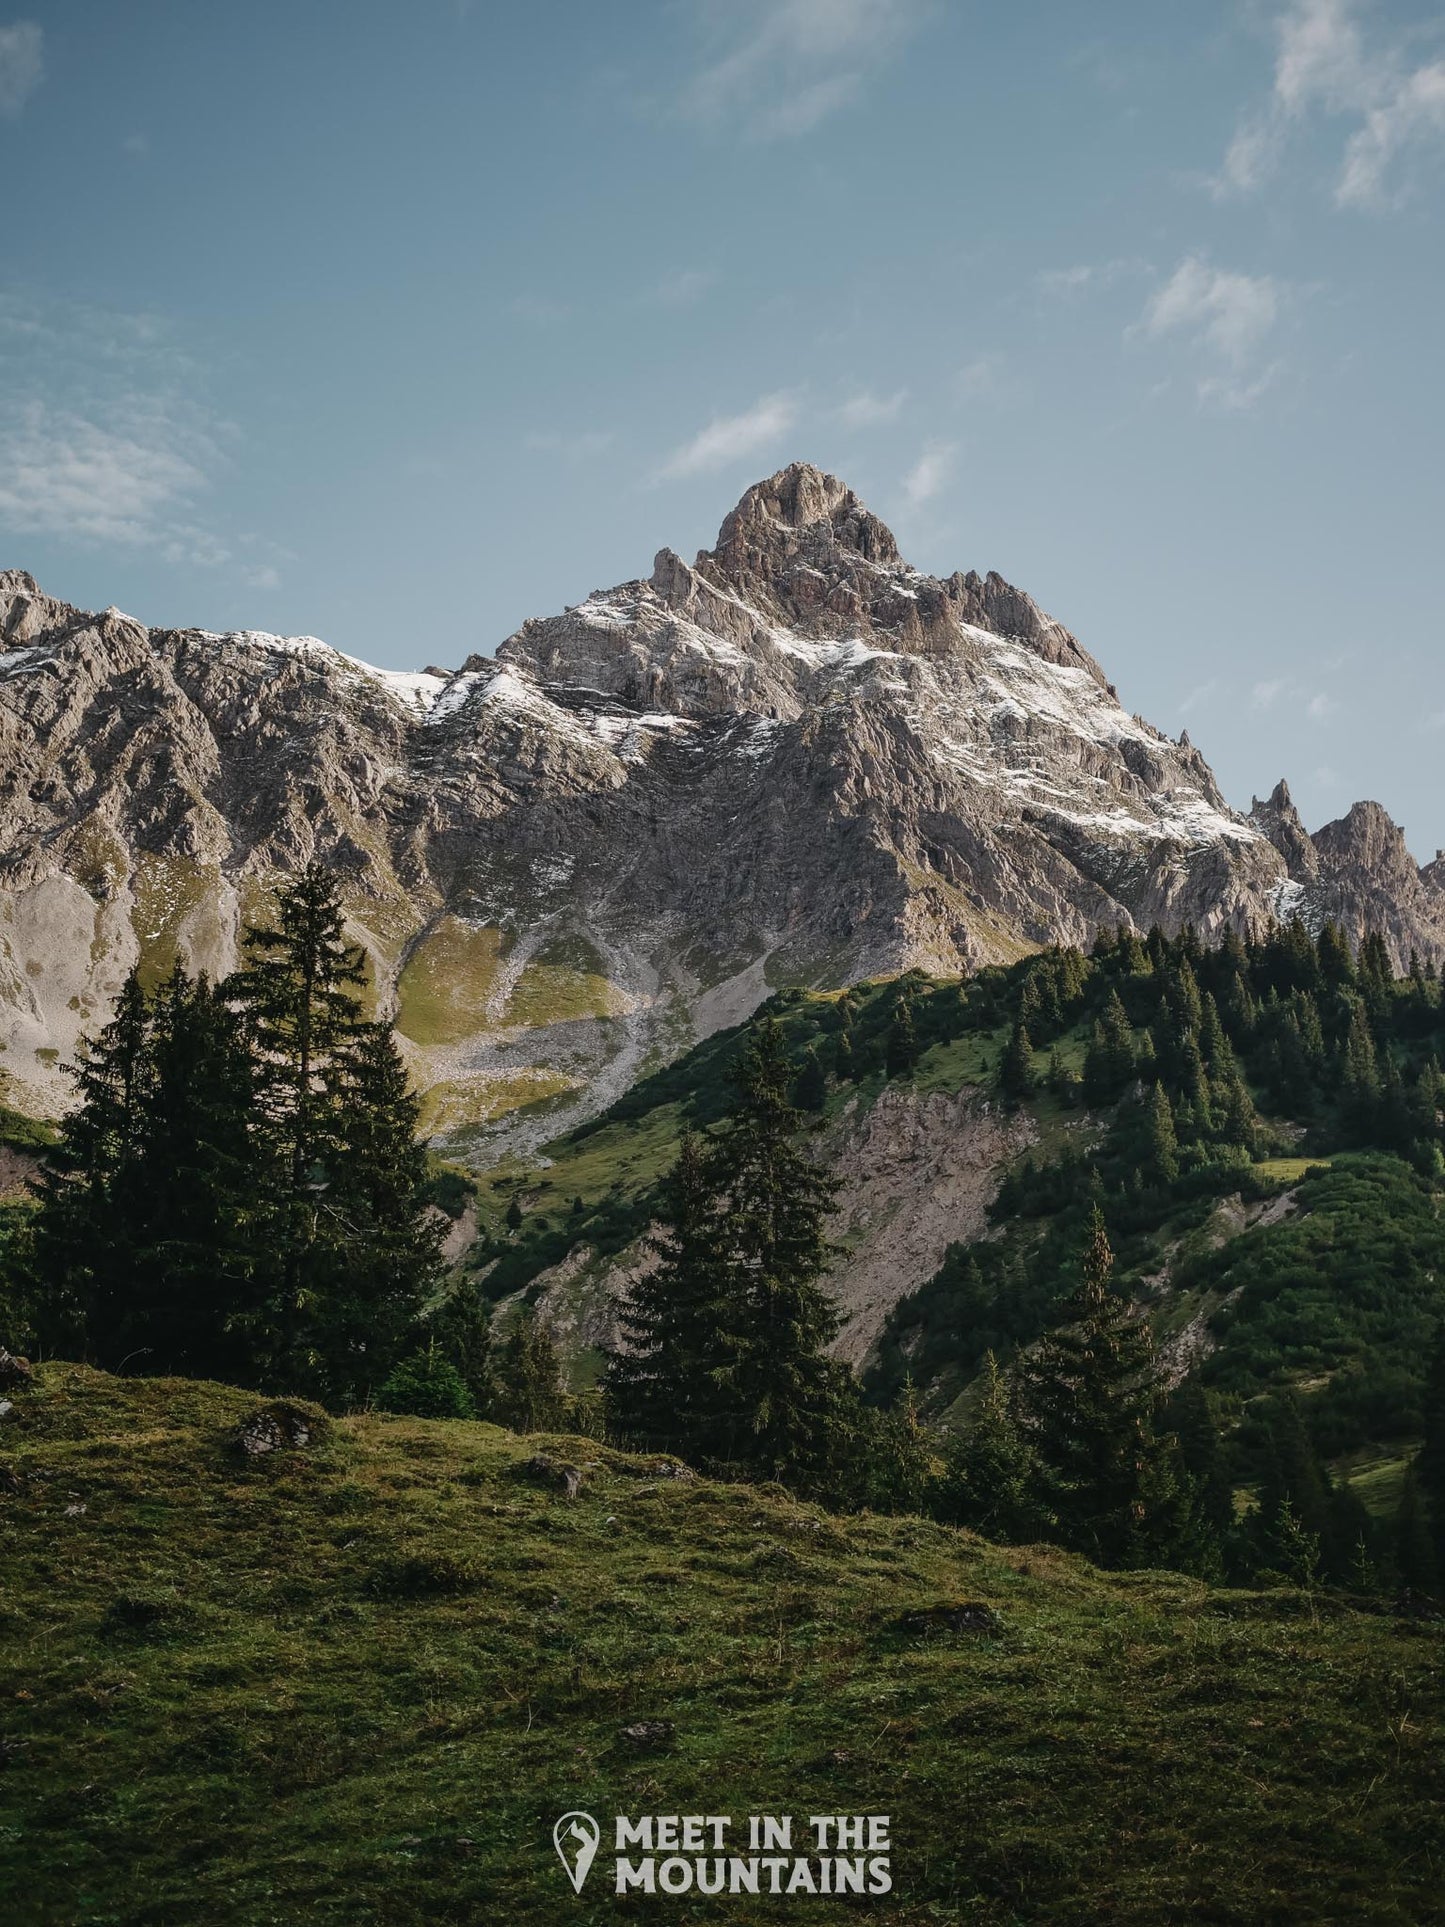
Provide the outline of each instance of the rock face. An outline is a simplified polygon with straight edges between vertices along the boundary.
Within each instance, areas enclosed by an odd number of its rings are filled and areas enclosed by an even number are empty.
[[[798,464],[748,491],[692,565],[664,549],[650,574],[523,628],[455,672],[379,672],[313,639],[148,629],[114,609],[91,616],[50,599],[20,571],[0,574],[0,1034],[10,1101],[51,1110],[64,1100],[63,1060],[106,1013],[127,969],[229,969],[241,922],[263,909],[276,876],[317,854],[344,874],[352,929],[371,955],[378,1006],[396,1012],[435,1130],[478,1155],[531,1145],[605,1106],[643,1069],[745,1012],[781,982],[836,982],[914,965],[949,973],[1054,941],[1087,941],[1101,924],[1243,926],[1295,907],[1384,925],[1398,949],[1445,955],[1445,893],[1371,804],[1311,841],[1281,793],[1247,819],[1227,808],[1200,753],[1124,713],[1098,664],[1061,625],[996,575],[924,576],[903,562],[890,531],[838,480]]]

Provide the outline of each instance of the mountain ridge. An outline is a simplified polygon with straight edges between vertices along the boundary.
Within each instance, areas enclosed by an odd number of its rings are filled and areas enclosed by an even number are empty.
[[[1310,837],[1281,793],[1246,816],[1230,808],[1199,750],[1124,712],[1100,664],[1064,626],[996,574],[925,575],[905,562],[889,529],[838,479],[800,462],[749,488],[693,563],[661,549],[650,574],[523,623],[491,656],[469,655],[455,673],[379,671],[313,638],[148,628],[113,608],[94,616],[51,598],[22,570],[0,574],[0,1026],[7,1101],[43,1111],[64,1102],[63,1061],[105,1015],[128,968],[230,968],[242,922],[263,907],[274,876],[318,856],[344,876],[352,932],[368,953],[377,1009],[397,1017],[432,1130],[478,1158],[531,1147],[610,1102],[633,1078],[788,983],[836,984],[916,966],[947,975],[1116,924],[1247,928],[1290,914],[1383,929],[1395,953],[1445,960],[1445,890],[1375,804]]]

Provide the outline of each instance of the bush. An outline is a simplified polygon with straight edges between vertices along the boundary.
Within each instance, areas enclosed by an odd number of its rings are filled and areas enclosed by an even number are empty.
[[[394,1368],[376,1395],[379,1409],[399,1415],[446,1419],[468,1419],[475,1416],[475,1405],[471,1393],[456,1367],[432,1346],[404,1360]]]

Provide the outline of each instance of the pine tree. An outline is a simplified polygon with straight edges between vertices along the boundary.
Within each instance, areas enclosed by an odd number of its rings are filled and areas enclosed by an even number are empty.
[[[560,1430],[568,1423],[569,1405],[556,1346],[549,1327],[531,1310],[523,1310],[494,1356],[491,1393],[487,1416],[517,1432]]]
[[[968,1421],[949,1441],[935,1508],[949,1522],[971,1528],[992,1539],[1007,1543],[1025,1542],[1037,1536],[1045,1524],[1034,1494],[1037,1470],[1029,1444],[1015,1414],[1009,1389],[992,1350],[985,1355],[980,1397]]]
[[[1152,1422],[1151,1343],[1147,1327],[1108,1286],[1114,1262],[1101,1212],[1096,1207],[1089,1222],[1081,1285],[1062,1305],[1059,1325],[1021,1360],[1018,1371],[1020,1405],[1027,1436],[1042,1467],[1042,1489],[1062,1541],[1104,1564],[1125,1565],[1164,1555],[1182,1531],[1185,1503],[1174,1462],[1173,1442],[1156,1438]]]
[[[1136,1059],[1131,1028],[1117,991],[1111,991],[1086,1053],[1083,1080],[1085,1100],[1092,1104],[1107,1104],[1115,1101],[1135,1075]]]
[[[1021,1021],[1014,1025],[1007,1047],[1002,1056],[999,1073],[999,1086],[1004,1095],[1016,1102],[1030,1094],[1035,1087],[1030,1036]]]
[[[337,1160],[326,1188],[316,1190],[326,1262],[316,1266],[306,1343],[322,1363],[318,1385],[334,1398],[353,1399],[379,1380],[399,1354],[439,1276],[442,1226],[428,1207],[426,1153],[418,1137],[419,1110],[389,1026],[359,1023],[336,1054],[328,1078],[338,1109]]]
[[[265,1159],[260,1244],[267,1289],[249,1325],[249,1342],[263,1374],[338,1403],[356,1399],[387,1376],[435,1278],[440,1237],[425,1203],[425,1157],[416,1140],[417,1110],[389,1027],[365,1022],[355,990],[365,982],[364,955],[345,940],[338,880],[316,863],[277,891],[275,927],[248,927],[242,940],[249,962],[223,988],[240,1013],[257,1068],[256,1137]]]
[[[824,1226],[837,1185],[801,1154],[792,1141],[798,1116],[787,1100],[788,1065],[780,1026],[771,1018],[760,1025],[740,1067],[737,1099],[718,1147],[719,1189],[727,1216],[729,1295],[719,1350],[732,1355],[719,1374],[727,1400],[725,1457],[740,1460],[761,1476],[804,1486],[823,1477],[839,1424],[839,1375],[822,1350],[836,1329],[837,1314],[820,1281],[831,1259]]]
[[[510,1200],[504,1216],[504,1221],[508,1231],[514,1233],[521,1228],[523,1221],[523,1212],[518,1195],[514,1194]]]
[[[1179,1170],[1178,1143],[1173,1112],[1162,1084],[1156,1082],[1146,1103],[1145,1125],[1149,1175],[1156,1184],[1167,1186],[1177,1178]]]
[[[34,1269],[53,1303],[70,1308],[93,1356],[112,1370],[132,1361],[142,1370],[245,1377],[246,1354],[236,1335],[252,1299],[251,1215],[256,1180],[251,1139],[252,1077],[233,1014],[205,981],[193,982],[179,966],[151,998],[133,975],[123,988],[115,1017],[93,1044],[82,1045],[76,1076],[81,1101],[64,1123],[59,1150],[44,1185],[34,1244]]]
[[[826,1074],[817,1050],[810,1047],[805,1056],[802,1067],[797,1076],[795,1092],[797,1105],[802,1111],[815,1114],[822,1112],[826,1106],[828,1090]]]
[[[688,1132],[666,1184],[658,1231],[648,1241],[657,1263],[637,1281],[619,1316],[627,1346],[609,1359],[603,1392],[610,1421],[627,1437],[702,1463],[725,1454],[728,1441],[724,1389],[737,1362],[730,1323],[737,1284],[720,1194],[725,1182],[716,1147]]]
[[[906,1076],[916,1063],[919,1052],[912,1007],[912,998],[906,991],[896,1000],[887,1038],[886,1066],[889,1077]]]

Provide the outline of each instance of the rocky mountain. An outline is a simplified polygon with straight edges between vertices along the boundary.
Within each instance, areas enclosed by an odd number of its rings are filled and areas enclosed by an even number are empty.
[[[1057,940],[1086,941],[1100,924],[1242,926],[1293,912],[1385,926],[1398,951],[1445,957],[1445,887],[1410,861],[1398,829],[1371,803],[1310,838],[1281,789],[1247,818],[1228,808],[1200,752],[1124,711],[1100,667],[1064,627],[996,575],[925,576],[904,562],[890,532],[839,480],[799,463],[749,490],[693,564],[663,549],[650,575],[523,626],[491,655],[414,675],[376,670],[312,638],[149,629],[114,609],[93,616],[53,600],[19,570],[0,574],[0,1039],[9,1101],[38,1109],[64,1101],[63,1060],[105,1013],[127,969],[229,968],[242,920],[263,908],[274,877],[318,854],[345,875],[352,928],[370,956],[378,1006],[396,1012],[435,1131],[482,1156],[535,1143],[609,1103],[642,1070],[752,1008],[772,985],[839,982],[916,965],[947,974]]]

